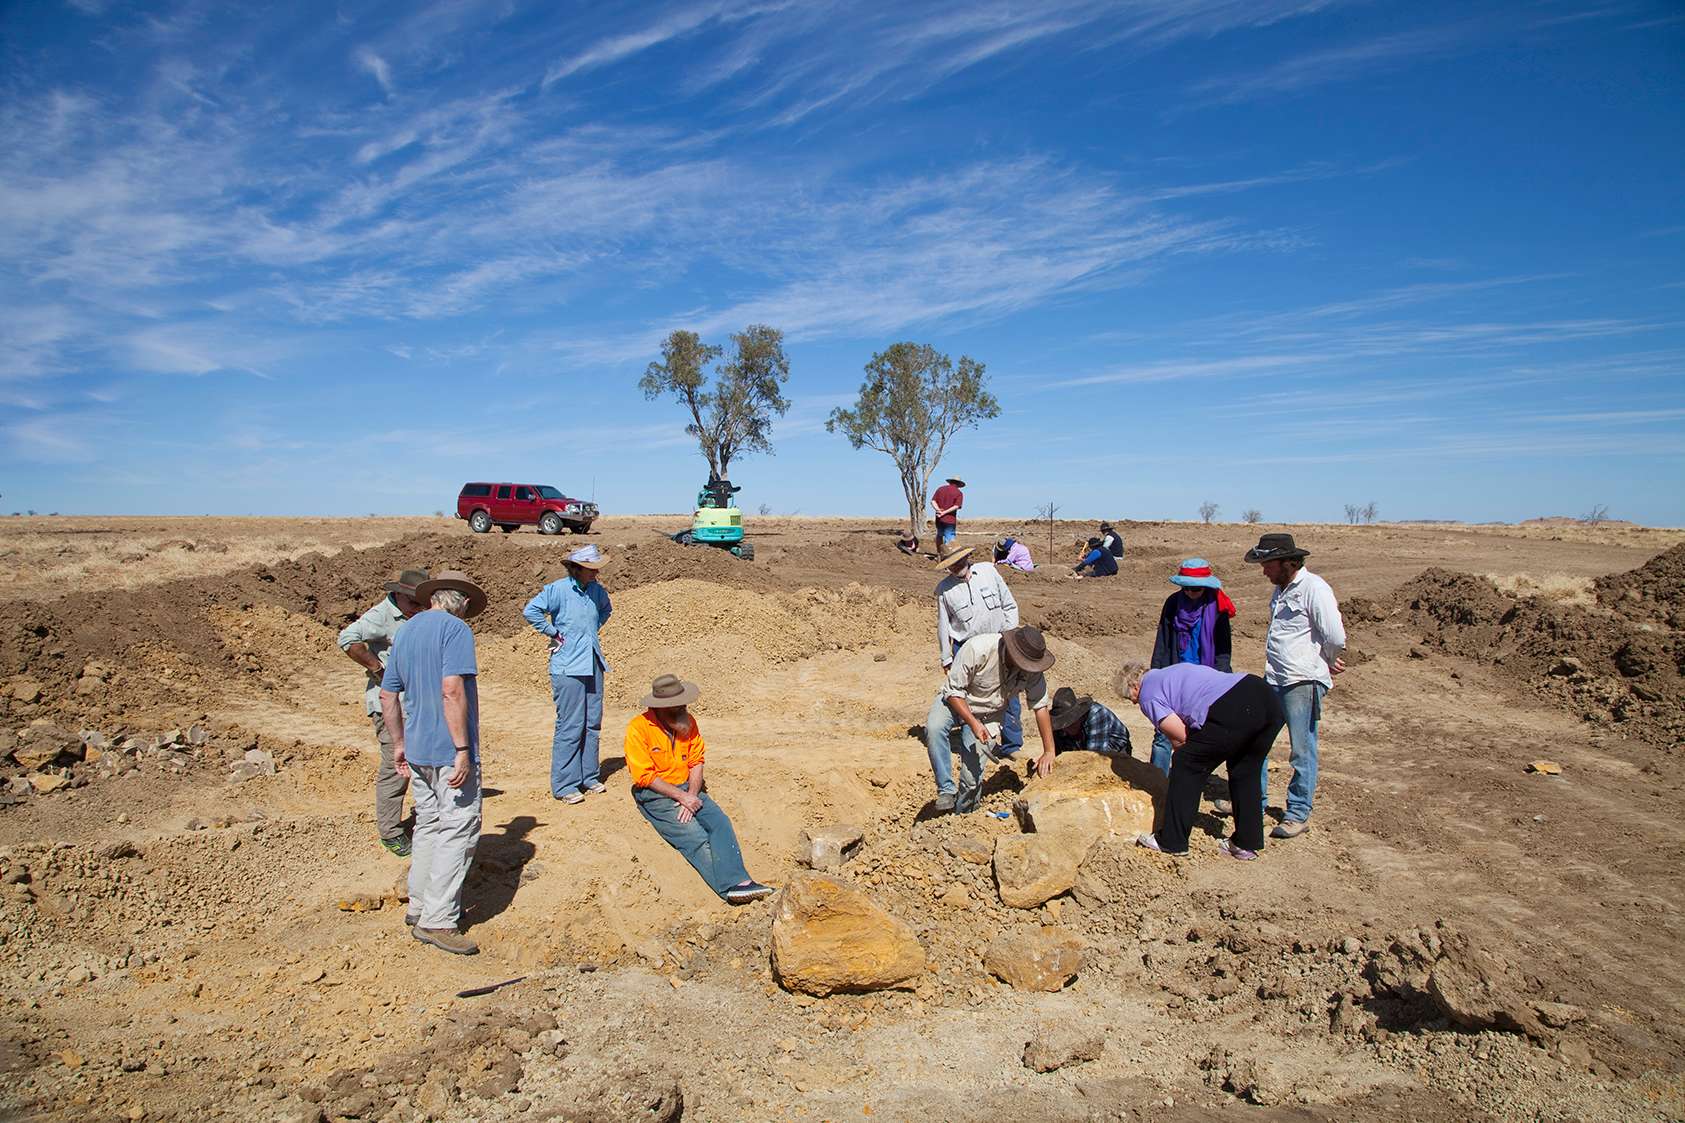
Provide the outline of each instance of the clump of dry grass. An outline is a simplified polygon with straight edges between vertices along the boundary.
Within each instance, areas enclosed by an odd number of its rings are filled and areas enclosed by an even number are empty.
[[[1486,574],[1499,591],[1513,596],[1539,598],[1562,604],[1592,607],[1596,602],[1592,578],[1559,573],[1537,575],[1518,573],[1514,574]]]

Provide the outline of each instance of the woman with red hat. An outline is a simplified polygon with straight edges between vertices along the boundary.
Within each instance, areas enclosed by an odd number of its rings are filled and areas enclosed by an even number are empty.
[[[1150,666],[1155,669],[1182,663],[1199,664],[1226,673],[1231,672],[1231,637],[1230,620],[1237,611],[1206,559],[1195,557],[1183,560],[1177,573],[1168,579],[1180,589],[1166,600],[1162,608]],[[1172,745],[1164,733],[1155,731],[1152,747],[1152,763],[1167,775],[1171,771]]]

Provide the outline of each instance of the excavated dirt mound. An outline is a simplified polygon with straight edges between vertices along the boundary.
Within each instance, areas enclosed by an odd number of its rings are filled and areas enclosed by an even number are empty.
[[[1621,722],[1626,732],[1653,743],[1672,746],[1685,739],[1685,637],[1672,628],[1661,630],[1628,614],[1555,603],[1541,597],[1519,597],[1506,594],[1485,578],[1433,567],[1399,589],[1394,602],[1411,625],[1421,630],[1423,645],[1511,669],[1517,678],[1592,722]],[[1640,603],[1666,603],[1655,591],[1667,585],[1654,574],[1671,572],[1685,555],[1676,547],[1634,571],[1599,581],[1599,600],[1628,604],[1634,590],[1644,590]]]
[[[1661,624],[1676,631],[1685,629],[1685,544],[1660,553],[1642,566],[1627,573],[1605,576],[1593,582],[1598,602],[1605,607],[1629,617]]]

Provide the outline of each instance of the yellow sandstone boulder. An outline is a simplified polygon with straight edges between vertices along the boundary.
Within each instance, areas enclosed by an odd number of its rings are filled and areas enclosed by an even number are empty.
[[[772,970],[785,989],[817,996],[913,987],[926,971],[926,954],[910,927],[871,901],[864,893],[822,874],[793,877],[778,898],[772,933]]]
[[[1148,762],[1128,757],[1078,751],[1059,754],[1051,775],[1031,781],[1013,806],[1024,829],[1042,835],[1062,834],[1088,845],[1108,835],[1132,836],[1153,831],[1165,800],[1168,780]]]

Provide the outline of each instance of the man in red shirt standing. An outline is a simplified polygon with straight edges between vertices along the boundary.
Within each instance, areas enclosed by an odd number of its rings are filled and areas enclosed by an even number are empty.
[[[964,480],[949,476],[942,487],[937,488],[930,501],[935,514],[938,555],[947,544],[953,541],[957,532],[957,512],[963,505],[963,494]]]

